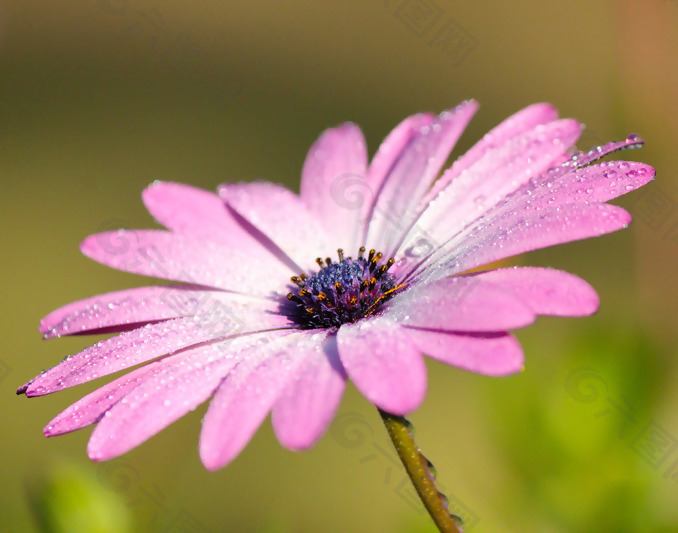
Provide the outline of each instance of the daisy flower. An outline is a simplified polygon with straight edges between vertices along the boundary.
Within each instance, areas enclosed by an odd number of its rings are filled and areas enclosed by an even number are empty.
[[[369,163],[363,134],[351,122],[324,132],[312,147],[304,164],[299,195],[274,183],[226,183],[215,194],[179,183],[155,182],[142,193],[148,211],[167,230],[122,230],[91,235],[80,246],[86,256],[110,267],[174,282],[108,293],[66,305],[45,317],[39,328],[46,338],[87,333],[119,333],[67,358],[18,389],[30,397],[48,394],[123,370],[128,372],[71,405],[44,428],[45,436],[56,436],[95,424],[87,450],[93,460],[107,460],[129,451],[211,397],[200,433],[199,456],[208,470],[220,469],[237,456],[269,413],[277,439],[292,451],[310,447],[322,436],[336,412],[348,379],[378,409],[395,416],[411,413],[424,401],[427,384],[424,355],[468,371],[499,377],[523,368],[523,350],[509,331],[532,324],[537,315],[580,316],[593,314],[599,305],[596,293],[584,280],[561,270],[524,267],[477,271],[477,267],[539,248],[600,235],[626,227],[632,218],[624,209],[605,202],[651,181],[655,170],[641,162],[594,162],[613,151],[643,144],[637,136],[579,153],[573,147],[583,127],[575,120],[559,118],[551,105],[535,104],[504,120],[441,174],[450,153],[478,106],[471,100],[439,115],[419,114],[407,118],[389,134]]]

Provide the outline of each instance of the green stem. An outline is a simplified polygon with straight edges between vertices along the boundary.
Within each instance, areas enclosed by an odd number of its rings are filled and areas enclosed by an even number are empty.
[[[421,454],[414,441],[411,423],[403,417],[390,414],[379,409],[379,413],[384,423],[388,433],[415,489],[438,529],[442,532],[462,533],[459,523],[460,519],[449,512],[446,497],[437,490],[431,463]]]

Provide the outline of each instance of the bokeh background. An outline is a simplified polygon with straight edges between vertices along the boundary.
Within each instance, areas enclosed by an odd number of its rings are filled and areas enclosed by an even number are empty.
[[[597,316],[585,319],[544,319],[518,334],[528,355],[524,374],[495,380],[429,362],[430,386],[425,404],[412,416],[420,446],[437,467],[441,485],[471,532],[678,531],[678,378],[676,322],[678,232],[678,1],[473,2],[426,0],[319,2],[192,2],[135,0],[0,2],[0,218],[2,222],[0,395],[3,435],[0,441],[0,530],[14,532],[197,532],[434,531],[395,460],[375,409],[350,387],[333,426],[317,447],[299,455],[280,448],[267,422],[234,464],[210,474],[198,462],[197,439],[204,406],[123,457],[107,463],[91,463],[84,454],[89,429],[50,440],[41,435],[43,424],[99,383],[32,400],[14,397],[16,388],[37,373],[94,341],[85,337],[41,341],[36,324],[47,312],[74,299],[145,283],[143,279],[110,270],[80,256],[77,244],[88,234],[105,229],[154,227],[140,200],[140,191],[154,179],[181,181],[212,190],[223,181],[266,179],[296,188],[306,151],[321,130],[349,119],[363,126],[371,151],[397,122],[416,111],[439,111],[472,96],[483,105],[455,152],[456,156],[507,115],[535,101],[548,101],[587,124],[580,148],[638,133],[647,141],[646,148],[614,157],[639,158],[658,168],[655,182],[617,201],[634,213],[635,223],[624,232],[517,257],[512,264],[548,265],[576,272],[597,287],[603,303]]]

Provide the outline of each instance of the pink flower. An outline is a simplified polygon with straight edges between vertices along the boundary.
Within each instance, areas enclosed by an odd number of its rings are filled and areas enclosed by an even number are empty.
[[[359,127],[349,123],[326,131],[312,147],[303,168],[300,196],[273,183],[223,184],[217,195],[182,184],[156,182],[142,193],[150,214],[169,230],[123,230],[89,236],[80,246],[85,255],[110,267],[182,283],[122,290],[69,304],[48,315],[39,326],[46,338],[83,333],[119,332],[46,371],[18,390],[28,396],[44,395],[145,363],[74,403],[46,426],[45,435],[54,436],[96,424],[87,449],[92,460],[106,460],[127,452],[212,396],[200,434],[200,456],[207,469],[220,469],[238,455],[270,411],[276,436],[284,447],[295,450],[311,447],[321,436],[333,419],[348,378],[375,406],[394,414],[409,414],[423,402],[427,384],[423,354],[465,370],[495,376],[517,373],[524,366],[521,347],[509,331],[532,323],[537,315],[582,316],[596,312],[598,296],[586,282],[567,272],[543,268],[506,268],[468,274],[469,269],[531,250],[603,234],[627,227],[632,217],[623,209],[605,202],[649,182],[655,171],[639,162],[591,163],[616,150],[643,144],[636,136],[583,153],[572,151],[582,125],[571,119],[558,120],[556,110],[545,104],[532,105],[501,123],[436,179],[447,157],[478,106],[472,100],[438,116],[424,113],[407,118],[390,133],[368,166],[365,142]]]

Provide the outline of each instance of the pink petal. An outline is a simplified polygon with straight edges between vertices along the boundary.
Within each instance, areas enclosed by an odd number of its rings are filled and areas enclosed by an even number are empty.
[[[583,152],[577,152],[567,161],[563,162],[562,166],[564,171],[568,167],[573,168],[588,165],[611,153],[621,150],[639,148],[645,143],[637,134],[631,134],[624,141],[611,142],[594,148],[585,153]]]
[[[261,243],[245,230],[224,205],[222,200],[214,193],[184,184],[168,182],[156,181],[143,191],[142,198],[147,208],[157,221],[172,231],[206,241],[210,241],[226,247],[235,247],[241,252],[261,258],[266,258],[267,254]]]
[[[631,222],[631,216],[622,208],[606,204],[569,204],[545,209],[536,205],[531,213],[523,210],[507,213],[503,216],[490,217],[446,243],[432,258],[417,267],[415,276],[411,276],[409,280],[428,281],[455,274],[505,258],[554,245],[601,235],[624,228]]]
[[[257,260],[235,249],[227,248],[191,237],[158,230],[120,230],[116,232],[101,233],[87,237],[80,246],[84,255],[110,267],[133,273],[229,290],[239,293],[265,295],[281,290],[291,271],[273,258],[266,261]],[[108,243],[113,241],[121,243],[113,252]]]
[[[519,343],[512,335],[505,333],[463,334],[440,331],[406,328],[413,342],[423,353],[441,362],[472,372],[492,376],[503,376],[521,371],[524,361],[523,351]]]
[[[382,143],[374,156],[370,165],[367,179],[367,183],[369,187],[370,200],[372,200],[381,187],[383,182],[388,175],[395,164],[407,149],[412,139],[417,136],[422,128],[431,124],[436,120],[436,116],[430,113],[422,113],[408,117],[392,130]]]
[[[537,314],[559,316],[587,316],[596,312],[599,305],[599,299],[594,289],[584,280],[568,272],[546,268],[527,267],[517,268],[511,268],[494,270],[478,274],[475,278],[493,283],[512,293],[529,306]]]
[[[642,163],[622,161],[614,161],[571,170],[567,173],[558,175],[548,180],[544,179],[522,191],[523,198],[530,201],[529,207],[538,203],[544,206],[553,206],[571,203],[604,202],[627,193],[636,189],[652,180],[655,173],[653,168]]]
[[[465,170],[474,164],[490,151],[503,145],[509,140],[535,128],[536,126],[549,123],[557,119],[558,113],[550,104],[538,103],[527,107],[509,117],[485,135],[482,140],[477,143],[454,163],[452,167],[436,182],[425,198],[423,204],[427,204],[444,188]]]
[[[421,285],[417,285],[403,291],[386,304],[383,316],[404,325],[422,328],[472,332],[503,331],[527,326],[535,320],[535,315],[529,307],[510,292],[504,289],[475,276],[456,276]]]
[[[426,370],[424,362],[419,350],[411,340],[407,331],[394,322],[383,317],[376,317],[360,321],[354,324],[347,324],[340,327],[337,336],[339,355],[349,377],[364,396],[371,402],[383,410],[396,415],[404,415],[416,409],[423,401],[427,387]]]
[[[418,214],[417,207],[423,195],[429,187],[446,161],[456,142],[477,109],[476,102],[465,102],[453,110],[442,113],[434,123],[421,129],[418,135],[412,139],[391,170],[378,193],[370,218],[366,246],[370,248],[378,248],[388,256],[392,255],[400,241]]]
[[[272,415],[273,428],[280,443],[289,449],[300,450],[308,448],[315,444],[325,432],[336,412],[345,387],[346,374],[339,360],[336,344],[336,335],[325,337],[324,343],[310,346],[310,350],[302,352],[295,346],[295,356],[305,359],[296,378],[284,391],[273,408]]]
[[[219,187],[219,193],[226,203],[245,220],[273,242],[283,254],[291,260],[286,263],[295,269],[297,274],[307,269],[314,269],[316,257],[336,257],[336,247],[330,246],[324,231],[319,225],[319,220],[311,214],[298,196],[282,186],[270,183],[257,182],[257,183],[224,184]]]
[[[532,130],[508,141],[500,147],[489,151],[441,191],[421,215],[415,226],[403,243],[401,249],[406,256],[411,256],[421,237],[421,228],[425,228],[432,248],[443,243],[457,232],[482,216],[520,187],[540,175],[553,165],[554,161],[574,144],[581,131],[580,124],[572,120],[560,120],[536,127]]]
[[[385,181],[398,161],[410,147],[412,141],[420,135],[421,130],[430,125],[437,120],[436,115],[429,113],[422,113],[408,117],[392,130],[379,147],[370,164],[366,180],[362,182],[346,180],[342,185],[342,198],[353,199],[354,203],[360,206],[360,244],[364,242],[367,237],[368,225],[375,200]]]
[[[367,158],[365,141],[361,131],[356,125],[348,123],[338,127],[325,131],[310,149],[303,168],[300,190],[301,199],[315,219],[321,222],[326,232],[335,239],[337,247],[342,247],[350,254],[357,250],[359,237],[359,222],[365,210],[365,200],[362,196],[366,191]]]
[[[71,303],[50,313],[41,321],[40,330],[48,338],[56,336],[79,334],[124,326],[140,326],[146,323],[188,316],[203,315],[213,313],[219,308],[227,308],[235,315],[257,312],[276,312],[277,304],[272,301],[219,291],[214,291],[188,286],[171,286],[167,285],[135,288],[100,295]]]
[[[106,411],[159,370],[168,358],[150,363],[127,374],[109,383],[87,395],[64,410],[51,421],[47,425],[44,429],[45,436],[50,437],[67,433],[78,430],[98,422]]]
[[[181,318],[142,327],[99,342],[77,354],[66,358],[63,362],[38,376],[18,390],[30,396],[39,396],[52,393],[135,365],[198,343],[272,329],[288,327],[286,318],[276,315],[264,313],[255,313],[249,316],[232,314],[226,309],[215,309],[214,313],[199,317]]]
[[[230,343],[219,343],[197,348],[170,358],[165,365],[108,410],[93,432],[88,445],[88,455],[93,460],[107,460],[127,452],[145,441],[208,399],[226,376],[241,360],[240,352],[265,340],[270,342],[281,334],[277,332],[263,336],[255,335],[237,339]]]
[[[320,343],[324,335],[316,336],[311,333],[293,333],[285,337],[266,344],[255,346],[240,354],[243,361],[232,370],[219,387],[205,415],[200,438],[200,458],[208,470],[216,470],[223,467],[237,456],[250,440],[286,386],[295,378],[299,364],[304,360],[297,358],[293,349],[299,348],[303,351],[312,350],[313,345]]]

